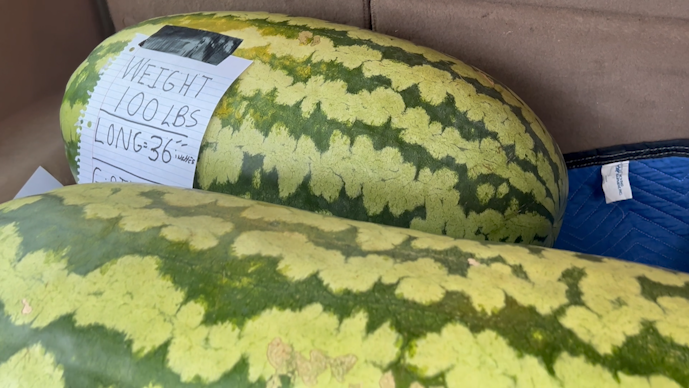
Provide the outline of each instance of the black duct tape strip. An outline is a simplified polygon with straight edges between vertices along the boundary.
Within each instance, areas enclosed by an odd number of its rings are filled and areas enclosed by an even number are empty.
[[[238,38],[233,37],[213,32],[185,27],[166,25],[140,44],[140,46],[146,49],[163,52],[197,60],[214,65],[217,65],[227,58],[236,50],[243,40]]]
[[[647,142],[615,146],[574,153],[565,154],[564,157],[568,169],[572,169],[618,162],[622,161],[646,159],[675,156],[689,157],[689,139],[678,139],[674,140],[651,142]]]

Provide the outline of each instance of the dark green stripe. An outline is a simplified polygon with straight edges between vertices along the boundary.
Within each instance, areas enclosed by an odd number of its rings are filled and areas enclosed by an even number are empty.
[[[413,85],[400,93],[403,97],[407,107],[421,107],[429,115],[431,122],[439,122],[444,127],[455,128],[466,141],[479,141],[489,138],[499,142],[497,133],[486,129],[484,121],[471,121],[463,114],[456,109],[455,100],[453,96],[449,94],[441,104],[435,106],[422,100],[418,85]],[[554,223],[554,215],[536,200],[535,196],[531,193],[523,193],[510,185],[510,192],[502,198],[494,198],[486,205],[481,204],[476,193],[476,188],[484,183],[491,183],[496,189],[503,183],[509,183],[508,179],[492,174],[484,174],[475,179],[475,185],[473,190],[461,187],[473,180],[468,177],[467,172],[461,171],[459,183],[455,187],[463,196],[462,201],[466,211],[473,211],[479,214],[486,209],[507,209],[510,198],[515,198],[519,201],[520,205],[531,204],[529,211],[533,211]],[[518,165],[522,171],[531,172],[545,188],[547,196],[554,200],[556,207],[558,204],[554,199],[545,180],[539,174],[535,161],[531,162],[516,157],[514,144],[502,147],[508,159]],[[445,159],[443,165],[448,166],[453,166],[455,171],[461,166]],[[467,195],[471,196],[469,200],[463,198]],[[408,156],[403,153],[406,162]],[[401,144],[399,149],[405,149]],[[500,95],[500,101],[504,101]],[[415,153],[421,151],[417,149]]]
[[[651,322],[644,322],[640,333],[627,339],[623,345],[614,349],[611,355],[605,357],[604,365],[611,370],[616,370],[629,375],[639,375],[643,376],[660,375],[668,376],[684,387],[689,387],[689,347],[679,345],[667,337],[661,335]]]
[[[553,172],[553,176],[557,187],[561,190],[562,178],[557,164],[564,165],[564,159],[560,156],[557,160],[553,160],[547,148],[540,137],[536,133],[529,122],[523,115],[521,108],[516,107],[508,103],[496,89],[485,87],[477,80],[465,77],[460,77],[450,69],[449,72],[456,78],[460,78],[475,87],[478,94],[482,94],[490,97],[509,107],[512,112],[524,126],[527,134],[531,137],[534,142],[533,150],[535,154],[540,153],[544,155],[550,166]],[[556,193],[552,193],[542,176],[538,173],[536,160],[530,161],[518,158],[514,154],[515,145],[508,145],[512,150],[512,157],[509,158],[519,165],[522,170],[532,172],[536,177],[544,186],[546,190],[546,196],[554,201],[556,206],[561,206],[564,202],[566,198],[560,198],[560,202],[555,199]],[[477,122],[476,125],[484,126],[484,122]],[[499,81],[493,80],[497,85]],[[494,135],[496,139],[498,135]],[[493,134],[493,132],[487,131]]]
[[[583,293],[579,287],[579,283],[586,275],[585,270],[577,267],[573,267],[563,271],[559,280],[559,281],[565,283],[568,287],[566,294],[567,298],[570,302],[570,306],[583,306],[584,304],[582,297]],[[558,314],[559,316],[563,311]]]
[[[576,258],[588,261],[595,262],[601,262],[603,261],[603,257],[576,252],[572,252]]]
[[[105,45],[100,45],[95,48],[90,55],[86,58],[87,64],[78,75],[86,74],[85,79],[80,82],[71,82],[65,92],[64,102],[68,103],[72,106],[78,103],[86,105],[90,97],[88,93],[94,89],[100,77],[99,72],[101,70],[96,68],[96,63],[108,55],[113,54],[118,54],[126,47],[129,42],[118,42]]]
[[[438,122],[445,128],[454,128],[458,131],[462,138],[468,141],[478,141],[489,138],[497,141],[498,137],[496,133],[485,128],[485,123],[481,121],[472,121],[463,113],[456,108],[456,104],[454,96],[447,94],[445,99],[439,105],[434,105],[427,102],[422,99],[418,84],[414,84],[408,88],[398,93],[402,96],[407,108],[413,108],[420,107],[428,114],[431,122]]]
[[[450,275],[458,275],[463,277],[467,276],[470,266],[467,260],[476,256],[470,253],[465,252],[460,249],[455,247],[441,251],[430,249],[420,249],[412,247],[413,238],[401,243],[395,251],[394,255],[396,262],[414,261],[423,258],[431,258],[435,261],[442,264]],[[386,251],[373,253],[385,255]]]
[[[514,264],[510,266],[512,274],[513,275],[517,278],[530,282],[529,276],[528,275],[521,264]]]
[[[354,220],[364,221],[407,228],[415,217],[426,218],[426,212],[424,207],[419,207],[411,211],[406,211],[398,216],[394,216],[390,211],[387,205],[379,215],[368,215],[363,202],[363,195],[353,198],[349,198],[342,187],[339,193],[339,198],[331,203],[322,197],[314,195],[309,187],[310,179],[309,174],[297,188],[293,194],[286,198],[279,198],[278,174],[275,170],[268,172],[261,172],[261,185],[257,188],[253,186],[253,177],[256,170],[256,164],[251,162],[263,157],[257,156],[250,156],[244,155],[245,164],[239,179],[235,184],[225,182],[221,183],[214,181],[206,190],[234,195],[242,196],[248,193],[251,199],[307,210],[315,212],[326,210],[335,215]],[[200,187],[197,181],[194,187]],[[245,166],[252,166],[246,169]]]
[[[637,278],[641,286],[641,294],[646,298],[657,303],[657,299],[661,297],[680,297],[689,300],[689,282],[687,282],[681,287],[662,284],[649,279],[642,275],[641,277]]]
[[[66,141],[65,144],[65,149],[67,160],[70,170],[74,177],[77,177],[79,168],[77,160],[79,156],[79,143],[80,135],[76,133],[74,140]]]
[[[558,165],[564,166],[564,159],[560,154],[557,161],[553,159],[543,141],[536,133],[533,129],[531,123],[524,117],[521,107],[516,107],[505,100],[502,95],[497,89],[487,87],[480,83],[477,79],[461,76],[454,71],[451,67],[453,63],[445,62],[447,72],[453,75],[454,80],[458,78],[470,84],[475,88],[477,93],[488,96],[496,100],[509,107],[526,129],[526,133],[534,140],[534,146],[532,149],[536,154],[540,153],[546,156],[552,170],[555,181],[558,189],[562,190],[562,178]],[[552,198],[556,205],[561,205],[565,203],[566,198],[561,198],[559,202],[555,200],[555,193],[552,193],[546,184],[547,197]],[[494,83],[501,86],[507,91],[509,90],[504,84],[491,76],[489,76]],[[534,173],[541,182],[543,180],[538,173]],[[547,132],[547,128],[542,129]]]
[[[559,197],[559,201],[556,200],[555,193],[552,193],[549,186],[545,185],[547,196],[553,200],[556,206],[563,207],[567,199],[567,191],[562,187],[564,183],[562,179],[567,179],[567,176],[562,177],[559,166],[564,166],[565,164],[563,156],[558,151],[557,159],[553,159],[550,153],[540,137],[536,134],[531,125],[524,117],[520,109],[511,106],[510,108],[525,126],[527,132],[534,142],[534,152],[544,155],[553,173],[553,176],[558,190],[560,190]],[[545,182],[537,171],[535,164],[529,164],[533,166],[536,172],[535,175],[540,181]]]
[[[336,61],[313,60],[314,53],[305,59],[296,59],[290,56],[279,56],[265,52],[261,52],[261,48],[258,48],[260,55],[252,55],[250,51],[237,50],[237,54],[246,59],[260,61],[268,65],[273,69],[278,69],[283,71],[293,79],[295,83],[307,83],[309,79],[315,76],[321,76],[326,81],[345,81],[347,85],[347,92],[351,94],[356,94],[363,90],[371,92],[380,87],[391,87],[391,80],[383,76],[378,76],[366,77],[363,72],[363,66],[359,66],[351,69]],[[310,68],[310,76],[299,71],[305,68]]]
[[[519,214],[525,214],[531,212],[543,217],[550,222],[554,223],[554,216],[544,205],[537,201],[533,193],[525,193],[517,189],[510,184],[509,180],[495,174],[482,174],[475,178],[469,178],[468,173],[468,168],[464,165],[456,165],[455,171],[459,173],[460,178],[458,183],[455,187],[461,194],[461,202],[466,212],[472,211],[480,213],[488,209],[493,209],[503,213],[509,208],[511,199],[516,199],[519,204],[520,208]],[[509,192],[501,198],[495,196],[489,200],[486,204],[482,204],[477,195],[477,187],[486,183],[493,185],[496,189],[504,183],[509,185]]]
[[[435,388],[448,386],[444,374],[442,374],[428,378],[419,378],[414,368],[400,363],[396,363],[391,366],[391,370],[397,387],[410,387],[415,382],[422,384],[423,387],[431,387]]]

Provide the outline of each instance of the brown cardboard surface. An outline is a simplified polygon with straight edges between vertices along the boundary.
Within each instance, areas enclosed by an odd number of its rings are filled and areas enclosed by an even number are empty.
[[[79,64],[103,38],[97,16],[95,6],[91,0],[65,0],[53,1],[22,0],[18,1],[2,1],[0,11],[0,74],[0,121],[36,100],[44,97],[49,93],[64,89],[69,77]],[[4,136],[4,128],[0,127],[0,139]]]
[[[593,12],[582,9],[532,5],[554,3],[554,0],[512,0],[513,4],[467,0],[371,0],[373,28],[380,32],[401,37],[445,52],[480,68],[505,83],[529,104],[543,121],[565,153],[634,142],[689,138],[689,23],[686,19],[644,16],[658,11],[659,7],[637,7],[635,15],[605,11]],[[687,14],[685,6],[678,1],[670,0],[661,2],[677,9]],[[615,9],[615,1],[606,1],[596,9]],[[587,5],[586,0],[567,0],[571,4]]]
[[[619,13],[623,13],[632,15],[677,18],[682,18],[689,19],[689,3],[685,0],[627,0],[623,1],[615,0],[489,0],[493,3],[499,3],[521,5],[527,5],[557,8],[564,8],[584,10],[592,12]]]
[[[126,27],[154,17],[181,13],[205,11],[261,11],[316,18],[365,28],[370,26],[369,0],[303,0],[299,1],[287,0],[254,0],[250,1],[240,0],[107,0],[112,18],[116,29],[119,30]]]
[[[452,55],[484,70],[507,84],[534,109],[566,153],[620,144],[689,137],[689,43],[689,2],[684,0],[632,1],[597,0],[370,0],[371,21],[376,31],[410,40]],[[107,0],[117,29],[156,16],[175,13],[209,10],[243,10],[276,12],[317,18],[364,27],[369,25],[368,0],[309,0],[300,2],[261,0],[253,2],[234,0]]]
[[[4,202],[13,198],[40,165],[44,167],[48,172],[64,185],[73,184],[74,180],[68,166],[59,125],[59,111],[62,94],[52,94],[26,107],[22,110],[0,122],[0,128],[3,132],[3,136],[0,142],[0,203]]]

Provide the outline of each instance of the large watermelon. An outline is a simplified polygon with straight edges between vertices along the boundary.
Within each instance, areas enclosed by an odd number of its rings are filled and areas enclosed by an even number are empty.
[[[535,114],[505,86],[472,67],[436,51],[362,29],[315,20],[262,13],[207,13],[178,15],[151,20],[126,29],[103,41],[74,73],[68,85],[61,111],[61,122],[68,155],[75,176],[78,138],[75,126],[99,77],[98,72],[138,33],[150,35],[164,25],[176,25],[221,32],[244,40],[234,55],[254,61],[250,68],[235,82],[218,105],[203,141],[193,187],[231,194],[349,218],[472,239],[552,245],[561,225],[567,194],[567,176],[561,152]]]
[[[0,205],[0,386],[5,387],[395,387],[689,387],[689,275],[622,261],[542,248],[465,240],[339,218],[222,194],[149,185],[107,184],[74,185],[41,195]]]

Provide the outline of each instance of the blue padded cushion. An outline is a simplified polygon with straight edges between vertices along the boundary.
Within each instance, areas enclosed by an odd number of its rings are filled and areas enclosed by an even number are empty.
[[[689,273],[689,157],[674,156],[630,161],[630,173],[629,177],[633,199],[607,204],[602,189],[601,165],[569,169],[570,191],[563,226],[555,244],[555,248],[611,257],[663,267]]]

